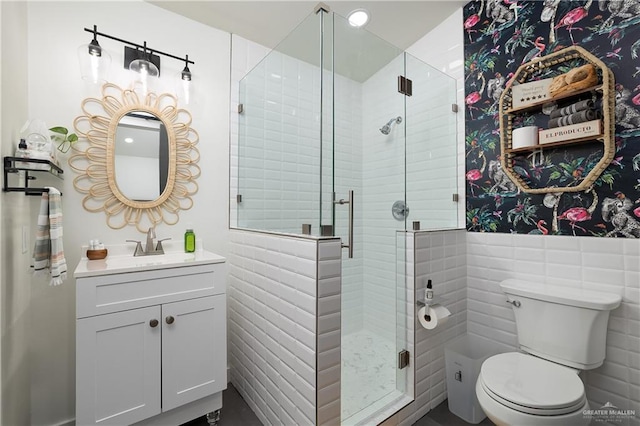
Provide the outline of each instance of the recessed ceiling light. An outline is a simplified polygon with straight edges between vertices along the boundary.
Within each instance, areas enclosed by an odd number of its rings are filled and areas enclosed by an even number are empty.
[[[134,141],[134,139],[130,137],[126,137],[124,140],[124,142],[129,143],[133,143]]]
[[[364,9],[356,9],[349,14],[347,18],[351,26],[356,27],[362,27],[368,23],[369,19],[369,13]]]

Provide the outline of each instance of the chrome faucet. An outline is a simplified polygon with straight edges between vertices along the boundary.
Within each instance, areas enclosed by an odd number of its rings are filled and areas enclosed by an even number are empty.
[[[141,256],[153,255],[157,255],[164,254],[164,250],[162,244],[163,241],[170,240],[169,238],[158,240],[154,248],[154,241],[156,238],[155,228],[151,226],[148,230],[147,235],[145,248],[143,250],[141,241],[135,240],[125,240],[128,242],[133,242],[137,244],[134,251],[134,257]]]
[[[154,251],[155,251],[154,244],[154,239],[156,239],[155,227],[150,227],[147,233],[145,249],[145,253],[149,254]]]

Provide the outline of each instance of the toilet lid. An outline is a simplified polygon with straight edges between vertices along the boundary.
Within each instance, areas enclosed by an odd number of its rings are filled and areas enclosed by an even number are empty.
[[[533,414],[546,415],[556,415],[574,411],[582,407],[585,401],[584,386],[576,372],[566,367],[529,355],[514,352],[499,354],[489,358],[482,364],[481,371],[482,385],[494,399],[517,410]]]

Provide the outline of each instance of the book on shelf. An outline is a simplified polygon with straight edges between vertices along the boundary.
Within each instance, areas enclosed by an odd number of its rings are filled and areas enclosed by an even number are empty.
[[[542,144],[579,139],[590,137],[596,137],[602,135],[602,121],[598,119],[581,123],[559,127],[544,130],[540,130],[539,135],[539,144]]]

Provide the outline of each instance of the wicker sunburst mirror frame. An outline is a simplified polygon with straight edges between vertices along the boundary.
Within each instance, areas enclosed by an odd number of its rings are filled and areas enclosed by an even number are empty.
[[[123,89],[113,83],[106,83],[102,88],[102,99],[88,98],[82,102],[82,114],[73,121],[80,140],[72,146],[74,153],[68,160],[70,167],[78,174],[74,179],[73,184],[76,190],[85,195],[82,202],[84,209],[90,212],[104,212],[107,217],[107,225],[113,229],[120,229],[133,224],[141,233],[162,222],[172,226],[178,222],[180,210],[189,210],[193,205],[192,197],[198,190],[196,179],[200,176],[199,152],[196,146],[199,139],[198,133],[191,126],[191,115],[187,110],[178,108],[176,97],[170,94],[157,95],[153,93],[141,96],[133,90]],[[152,114],[164,124],[168,138],[168,173],[166,185],[158,198],[148,201],[131,200],[124,195],[117,184],[115,173],[115,137],[118,124],[125,115],[134,111]]]

